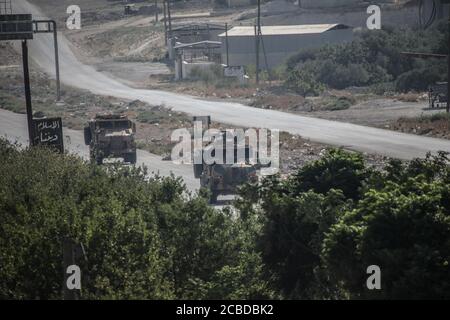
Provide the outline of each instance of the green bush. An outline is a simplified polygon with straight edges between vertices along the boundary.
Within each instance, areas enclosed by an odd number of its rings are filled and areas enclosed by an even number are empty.
[[[340,96],[342,97],[332,97],[330,102],[329,100],[329,102],[325,104],[324,109],[330,111],[346,110],[356,103],[355,99],[354,99],[350,97]]]
[[[449,262],[450,258],[450,159],[446,153],[406,162],[391,159],[382,171],[366,166],[361,155],[340,150],[328,150],[321,159],[308,164],[286,179],[276,175],[262,180],[258,185],[244,185],[235,204],[237,212],[226,209],[218,211],[209,206],[202,192],[197,195],[189,195],[179,177],[149,177],[144,169],[113,165],[106,167],[90,164],[73,155],[61,155],[42,148],[20,149],[0,138],[0,278],[0,299],[57,299],[61,297],[62,273],[62,244],[65,239],[84,244],[87,260],[78,261],[82,270],[82,299],[268,299],[272,298],[311,299],[381,298],[385,299],[450,298]],[[381,267],[382,290],[377,291],[366,290],[367,267],[374,264]]]
[[[0,299],[57,299],[61,297],[62,273],[62,242],[67,239],[83,244],[87,254],[87,261],[78,261],[82,270],[82,299],[162,299],[173,298],[194,299],[211,298],[218,299],[231,298],[242,299],[271,297],[273,293],[263,277],[260,256],[253,246],[252,235],[240,222],[233,219],[231,213],[218,211],[209,206],[206,197],[188,195],[181,180],[173,177],[163,178],[156,176],[148,178],[145,169],[116,166],[100,167],[85,162],[76,156],[60,155],[45,149],[36,148],[21,150],[0,139],[0,222]],[[242,283],[228,281],[231,274],[242,279]]]
[[[308,78],[310,82],[316,81],[331,88],[342,89],[353,86],[370,86],[395,81],[397,91],[426,90],[429,85],[439,81],[446,81],[446,61],[442,59],[420,59],[407,56],[401,52],[408,51],[448,54],[448,27],[445,21],[441,21],[432,28],[426,30],[402,29],[396,29],[386,28],[382,30],[376,30],[360,32],[352,42],[335,45],[327,45],[321,48],[305,49],[288,59],[287,64],[287,75],[286,86],[292,86],[290,78],[300,69],[310,74],[303,77]],[[379,91],[384,87],[379,86],[375,88]]]
[[[284,298],[295,299],[368,299],[372,298],[389,299],[450,299],[449,263],[450,259],[450,171],[448,154],[443,153],[407,163],[392,159],[383,171],[367,168],[360,155],[339,150],[330,150],[321,159],[307,165],[286,179],[276,176],[265,179],[258,188],[245,187],[241,191],[242,198],[237,204],[243,219],[257,219],[261,226],[258,239],[259,247],[268,273],[275,281],[276,287]],[[365,283],[369,276],[366,271],[370,265],[378,265],[381,269],[382,290],[368,290]]]
[[[312,95],[315,96],[319,94],[324,90],[324,86],[318,81],[313,77],[311,72],[307,70],[303,69],[297,69],[291,72],[290,72],[286,81],[287,86],[291,89],[305,97],[308,95]]]
[[[204,69],[200,67],[193,67],[190,73],[190,77],[194,80],[201,81],[205,83],[206,84],[213,84],[223,78],[223,70],[221,66],[219,65],[212,65],[205,69]]]
[[[396,87],[397,91],[403,92],[412,91],[410,90],[419,91],[424,91],[428,90],[429,85],[437,82],[443,80],[440,72],[438,68],[428,67],[427,68],[415,69],[404,73],[399,76],[396,81]]]
[[[405,167],[398,164],[391,168],[395,170],[395,179],[386,183],[380,188],[371,188],[353,210],[346,212],[330,230],[323,244],[323,257],[329,271],[334,277],[335,281],[343,284],[353,298],[407,299],[448,299],[450,295],[449,267],[450,255],[450,187],[450,171],[446,163],[447,158],[437,158],[433,160],[417,160]],[[381,267],[382,290],[369,290],[363,285],[367,279],[366,268],[371,265],[377,265]]]

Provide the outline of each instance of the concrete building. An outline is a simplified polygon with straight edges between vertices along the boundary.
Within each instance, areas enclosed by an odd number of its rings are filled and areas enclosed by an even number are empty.
[[[201,41],[201,42],[186,44],[178,44],[174,47],[175,57],[175,80],[190,79],[192,71],[196,69],[200,69],[204,72],[212,71],[212,67],[215,65],[220,65],[221,55],[220,56],[221,42],[211,41]]]
[[[317,47],[327,44],[335,44],[353,40],[353,28],[342,24],[317,24],[313,25],[297,25],[275,26],[262,26],[262,41],[260,49],[260,67],[264,69],[266,60],[269,68],[273,68],[283,63],[288,58],[302,49]],[[227,61],[227,50],[228,52],[229,66],[244,66],[256,64],[256,53],[255,30],[253,26],[237,26],[228,31],[228,40],[225,32],[219,35],[222,45],[222,62]]]

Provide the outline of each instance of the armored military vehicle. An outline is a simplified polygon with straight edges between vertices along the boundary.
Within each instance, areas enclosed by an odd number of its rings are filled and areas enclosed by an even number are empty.
[[[257,182],[257,171],[261,166],[250,163],[250,155],[252,151],[249,146],[240,146],[234,137],[233,142],[227,141],[227,136],[226,131],[221,131],[224,146],[211,143],[205,146],[199,151],[202,156],[202,163],[194,164],[194,174],[195,178],[200,179],[200,183],[201,187],[209,189],[211,193],[210,203],[216,203],[219,195],[224,195],[235,194],[239,186],[248,182]],[[222,163],[205,163],[203,155],[207,153],[214,157],[216,153],[222,154],[224,158]],[[234,145],[234,162],[231,164],[226,164],[226,145]],[[210,123],[210,117],[194,117],[194,121],[202,121],[204,130],[208,130]],[[245,155],[245,159],[238,159],[239,154]]]
[[[116,114],[112,114],[102,115],[98,114],[95,118],[89,121],[88,125],[84,129],[84,134],[85,144],[90,146],[90,159],[98,164],[102,164],[104,159],[109,157],[116,158],[123,158],[125,162],[135,164],[137,159],[136,154],[136,146],[135,139],[136,127],[134,123],[128,119],[126,115]]]
[[[243,164],[204,164],[200,165],[194,165],[195,178],[200,178],[200,183],[201,187],[209,189],[211,193],[210,203],[216,203],[219,195],[223,195],[236,194],[237,189],[239,186],[248,182],[257,182],[257,168],[253,165],[247,163]]]

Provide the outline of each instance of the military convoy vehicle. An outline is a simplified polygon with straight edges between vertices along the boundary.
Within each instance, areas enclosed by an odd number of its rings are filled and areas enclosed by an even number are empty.
[[[430,86],[429,91],[429,106],[430,108],[441,107],[441,104],[447,104],[448,96],[448,87],[447,82],[439,82],[434,85]]]
[[[226,131],[222,131],[223,143],[223,149],[219,148],[214,144],[209,144],[203,147],[201,151],[204,155],[207,151],[213,158],[217,152],[224,155],[223,164],[216,163],[208,164],[204,162],[204,156],[201,164],[194,164],[194,174],[195,178],[200,179],[200,187],[209,189],[211,193],[210,203],[217,203],[217,199],[219,195],[225,195],[236,194],[238,187],[248,182],[257,182],[258,178],[257,174],[258,170],[261,166],[256,164],[251,164],[249,160],[252,151],[249,146],[238,146],[237,140],[233,138],[234,152],[234,164],[225,164],[226,151],[225,147],[227,144]],[[204,126],[209,129],[209,117],[194,117],[194,121],[202,121]],[[245,160],[238,162],[237,159],[239,152],[245,155]]]
[[[89,121],[88,125],[84,129],[84,134],[85,144],[90,146],[90,159],[98,164],[102,164],[104,158],[123,158],[124,162],[135,164],[137,159],[136,152],[136,146],[135,139],[136,127],[134,123],[128,119],[126,115],[116,114],[111,114],[103,115],[97,114],[95,118]]]
[[[258,178],[257,174],[258,166],[250,164],[247,160],[245,163],[223,164],[214,163],[212,164],[206,164],[203,160],[203,164],[194,164],[194,172],[195,178],[199,178],[201,187],[209,189],[211,193],[210,203],[216,203],[219,195],[224,195],[235,194],[239,186],[248,182],[257,182]],[[250,151],[248,147],[246,147],[244,152],[248,155]],[[226,150],[221,150],[215,149],[215,152],[222,152],[226,154]],[[211,145],[203,149],[215,148]],[[235,147],[235,155],[238,151],[238,147]]]

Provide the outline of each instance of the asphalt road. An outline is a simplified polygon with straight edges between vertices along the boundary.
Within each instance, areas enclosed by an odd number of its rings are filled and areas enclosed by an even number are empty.
[[[194,178],[192,166],[186,165],[177,165],[170,161],[162,161],[161,157],[142,150],[138,150],[137,158],[139,166],[145,165],[148,169],[149,173],[153,173],[168,177],[171,173],[178,177],[182,177],[187,187],[190,191],[195,191],[199,189],[199,180]],[[26,118],[25,114],[19,114],[0,109],[0,137],[4,137],[13,143],[16,142],[23,146],[28,146],[28,134]],[[79,155],[85,159],[89,159],[89,148],[84,143],[83,132],[64,128],[64,140],[65,148],[68,152]]]
[[[197,99],[189,96],[154,90],[133,89],[106,75],[96,71],[93,67],[85,65],[78,61],[74,55],[66,38],[60,33],[59,38],[61,80],[66,84],[75,87],[88,90],[96,94],[105,95],[134,100],[138,99],[151,104],[162,104],[175,110],[194,115],[211,115],[212,120],[233,125],[247,127],[275,129],[301,135],[314,141],[364,152],[375,153],[402,159],[410,159],[416,157],[422,157],[429,151],[434,153],[440,150],[450,151],[450,141],[446,140],[424,137],[346,123],[301,116],[270,110],[254,108],[235,103],[215,102]],[[53,44],[52,35],[38,34],[30,43],[30,53],[34,61],[45,71],[50,75],[54,75]],[[33,19],[46,17],[38,9],[24,0],[16,0],[13,7],[15,13],[33,13]]]

